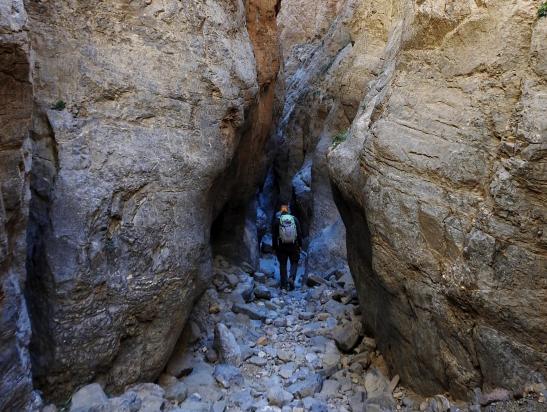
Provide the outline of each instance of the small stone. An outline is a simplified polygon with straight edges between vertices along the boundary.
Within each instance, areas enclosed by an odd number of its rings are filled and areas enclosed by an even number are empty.
[[[368,337],[364,337],[362,343],[362,345],[366,347],[368,350],[373,351],[376,349],[376,343],[375,339]]]
[[[265,273],[261,272],[255,272],[253,276],[256,282],[264,283],[266,281],[267,277]]]
[[[214,363],[218,361],[218,354],[216,350],[212,348],[209,348],[205,354],[205,356],[206,360],[210,363]]]
[[[262,336],[258,338],[256,342],[257,345],[263,346],[267,344],[268,344],[268,338],[266,336]]]
[[[388,393],[392,393],[398,384],[400,379],[399,376],[400,375],[395,375],[390,382],[388,388]]]
[[[300,313],[299,314],[299,318],[302,320],[309,320],[313,319],[314,315],[314,313],[310,312],[302,312]]]
[[[93,383],[85,386],[80,389],[72,396],[71,403],[70,411],[89,410],[100,409],[105,407],[108,403],[108,399],[101,386],[97,383]]]
[[[333,331],[333,337],[336,342],[339,349],[343,351],[348,352],[358,343],[360,335],[362,328],[359,322],[354,321],[338,327]]]
[[[256,298],[259,299],[271,299],[272,295],[272,293],[269,288],[263,285],[259,285],[255,287],[254,292]]]
[[[267,364],[267,360],[258,356],[252,356],[248,361],[248,362],[257,366],[264,366]]]
[[[248,304],[234,303],[232,310],[235,313],[241,313],[246,315],[251,319],[264,321],[269,317],[267,312],[264,308],[260,308],[252,304]]]
[[[135,392],[138,397],[141,401],[141,405],[139,411],[147,411],[162,410],[165,400],[164,398],[165,392],[160,386],[152,383],[142,383],[131,386],[128,390]]]
[[[335,380],[331,379],[328,379],[323,382],[322,389],[320,393],[320,395],[323,399],[327,399],[328,398],[333,397],[337,394],[340,387],[341,386],[339,382]]]
[[[353,364],[358,363],[365,369],[370,365],[371,361],[369,352],[362,352],[364,353],[360,353],[353,358]]]
[[[209,306],[209,313],[211,314],[215,314],[219,313],[221,309],[219,305],[215,303]]]
[[[289,392],[283,389],[281,386],[276,385],[270,388],[269,388],[266,395],[269,403],[272,405],[281,407],[287,404],[293,400],[293,395]]]
[[[306,280],[306,285],[309,287],[313,287],[321,285],[328,284],[326,280],[321,277],[314,274],[309,274]]]
[[[226,272],[225,277],[231,287],[234,288],[239,284],[240,280],[238,276],[232,273],[227,273]]]
[[[404,397],[402,400],[402,404],[411,410],[414,405],[414,401],[409,397]]]
[[[161,387],[166,388],[178,382],[178,380],[173,376],[169,374],[164,373],[163,372],[158,379],[158,383]]]
[[[289,362],[282,365],[279,370],[279,375],[284,378],[288,379],[293,376],[294,372],[296,368],[296,364],[293,362]]]
[[[312,397],[307,397],[303,399],[304,409],[311,412],[328,412],[328,407],[323,401],[316,399]]]
[[[369,398],[379,397],[384,391],[386,391],[389,385],[386,378],[376,369],[372,368],[365,376],[365,380],[364,385]]]
[[[320,391],[322,386],[322,377],[318,374],[307,375],[307,376],[304,380],[296,382],[288,387],[287,390],[296,396],[300,398],[304,398],[308,396],[312,396],[316,393]]]
[[[109,411],[137,412],[141,410],[142,402],[137,393],[133,390],[129,390],[120,396],[109,399]],[[48,412],[56,412],[57,408],[53,411]],[[45,409],[41,412],[47,412]]]
[[[224,324],[219,323],[215,326],[214,337],[214,347],[217,351],[221,362],[239,366],[242,360],[241,351],[233,334]]]
[[[294,355],[290,352],[283,349],[279,349],[277,352],[277,356],[281,361],[288,362],[292,360],[293,360]]]
[[[216,380],[221,386],[225,388],[229,388],[234,385],[238,386],[243,384],[244,380],[243,376],[238,368],[232,365],[224,364],[218,364],[214,370],[213,375]]]
[[[177,382],[166,388],[165,394],[165,398],[172,401],[181,402],[186,399],[188,390],[186,385],[182,382]]]
[[[212,412],[225,412],[226,408],[226,401],[222,400],[221,401],[217,401],[213,403],[212,410]]]
[[[509,391],[505,389],[501,388],[497,388],[487,394],[484,394],[481,396],[480,403],[483,407],[491,403],[511,400],[513,398],[513,394]]]

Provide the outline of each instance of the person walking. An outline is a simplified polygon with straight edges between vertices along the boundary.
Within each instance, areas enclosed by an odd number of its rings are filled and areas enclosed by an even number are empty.
[[[275,217],[272,228],[272,239],[273,247],[280,265],[280,288],[293,290],[295,284],[300,254],[300,250],[302,245],[302,236],[299,222],[297,218],[290,214],[288,204],[281,205],[279,213]],[[287,264],[290,260],[290,278],[287,280]]]

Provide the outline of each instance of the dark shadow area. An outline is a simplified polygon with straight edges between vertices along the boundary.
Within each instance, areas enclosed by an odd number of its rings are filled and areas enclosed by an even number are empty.
[[[30,402],[32,388],[30,372],[30,363],[27,347],[31,332],[23,292],[26,277],[24,263],[25,249],[24,244],[27,215],[28,187],[28,133],[31,121],[32,101],[33,90],[29,77],[29,64],[23,38],[17,37],[10,39],[8,34],[6,39],[0,35],[0,235],[0,377],[0,410],[24,410]]]

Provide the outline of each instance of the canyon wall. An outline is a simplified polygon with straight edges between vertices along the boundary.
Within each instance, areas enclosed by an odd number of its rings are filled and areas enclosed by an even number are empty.
[[[281,200],[291,202],[292,210],[300,220],[304,234],[307,238],[307,271],[324,274],[336,269],[346,269],[345,231],[339,214],[332,198],[325,157],[334,135],[348,128],[356,112],[358,104],[362,97],[362,88],[347,88],[347,81],[360,81],[357,70],[353,71],[355,61],[351,51],[350,36],[351,29],[349,21],[358,2],[335,0],[312,2],[308,0],[299,0],[288,2],[282,2],[278,18],[279,35],[283,61],[277,95],[283,106],[277,116],[276,134],[278,149],[275,161],[275,171]]]
[[[454,397],[469,397],[472,387],[520,389],[528,382],[542,381],[547,375],[546,325],[547,315],[547,249],[545,236],[547,103],[547,19],[537,17],[538,1],[368,1],[358,18],[362,24],[363,54],[359,57],[375,69],[365,88],[366,94],[345,140],[329,152],[328,163],[337,201],[347,230],[348,260],[357,284],[366,327],[374,334],[394,373],[400,373],[403,383],[426,395],[448,390]]]
[[[133,382],[154,380],[166,363],[195,300],[211,278],[211,225],[230,202],[242,206],[254,193],[258,181],[264,173],[264,150],[271,94],[266,90],[274,77],[263,71],[275,54],[263,56],[251,44],[255,33],[246,29],[247,11],[254,6],[271,14],[257,20],[271,18],[272,2],[244,4],[240,1],[148,1],[120,2],[26,2],[34,63],[33,77],[35,97],[32,128],[33,162],[31,181],[32,196],[28,232],[28,272],[27,295],[33,327],[31,346],[35,384],[51,399],[59,401],[82,383],[96,380],[112,393]],[[258,76],[254,53],[260,56]]]
[[[30,196],[28,174],[30,166],[29,145],[29,132],[32,108],[32,84],[30,78],[29,43],[25,28],[27,17],[21,1],[4,1],[0,5],[0,200],[0,396],[0,410],[23,410],[31,403],[32,385],[28,347],[31,331],[23,291],[26,276],[25,265],[27,210]]]
[[[280,0],[245,0],[247,30],[253,46],[256,62],[257,78],[259,90],[254,104],[250,109],[248,127],[242,134],[241,150],[237,152],[230,168],[219,183],[223,188],[227,198],[223,209],[213,226],[212,242],[215,253],[221,254],[235,263],[246,262],[258,268],[259,244],[257,222],[257,205],[255,201],[249,202],[249,197],[256,196],[257,188],[264,180],[267,170],[272,161],[275,150],[273,142],[270,138],[273,117],[276,82],[280,64],[276,19]]]

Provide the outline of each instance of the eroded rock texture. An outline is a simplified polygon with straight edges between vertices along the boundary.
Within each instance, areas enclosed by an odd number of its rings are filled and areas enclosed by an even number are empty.
[[[352,72],[357,74],[351,42],[351,17],[358,2],[332,1],[312,2],[305,0],[282,2],[278,20],[280,43],[283,55],[282,82],[277,94],[284,102],[283,110],[279,113],[276,134],[279,144],[275,167],[281,201],[291,200],[294,213],[299,217],[304,233],[308,238],[308,253],[307,268],[309,272],[323,273],[333,269],[346,268],[345,231],[332,197],[326,164],[326,154],[334,136],[348,128],[363,94],[362,88],[347,88]],[[360,81],[356,75],[354,81]]]
[[[276,81],[280,63],[277,36],[276,16],[280,0],[246,0],[245,4],[247,29],[251,40],[256,61],[257,78],[259,90],[254,103],[249,110],[247,127],[242,133],[240,148],[222,181],[223,186],[230,185],[230,190],[224,189],[224,193],[229,197],[219,217],[215,222],[213,229],[213,250],[235,262],[247,262],[254,267],[258,265],[257,206],[254,201],[249,202],[249,198],[255,194],[258,186],[264,179],[274,151],[270,139],[270,135],[273,118],[273,111]]]
[[[193,302],[210,280],[210,228],[235,187],[242,188],[237,194],[241,200],[257,176],[241,172],[261,161],[260,144],[245,134],[252,122],[249,113],[260,93],[252,45],[246,27],[246,9],[241,1],[150,1],[27,2],[29,24],[36,63],[34,74],[36,109],[33,127],[34,163],[32,178],[33,199],[29,235],[29,296],[34,330],[32,342],[35,382],[50,398],[59,399],[82,383],[97,380],[113,393],[134,382],[155,379],[164,366],[181,331]]]
[[[28,140],[32,108],[32,86],[29,75],[30,68],[28,39],[25,30],[27,15],[21,1],[3,1],[0,6],[0,202],[0,410],[26,410],[30,404],[32,392],[32,383],[28,347],[31,331],[27,310],[23,294],[25,275],[26,228],[29,196],[28,173],[30,165],[28,151]]]
[[[547,19],[537,19],[537,1],[425,1],[417,2],[368,1],[360,16],[365,42],[361,58],[369,62],[373,75],[366,87],[366,94],[346,141],[329,153],[330,174],[337,188],[337,198],[347,230],[349,262],[356,280],[366,324],[374,333],[386,358],[407,385],[427,394],[448,390],[456,397],[466,397],[473,386],[503,387],[517,391],[526,382],[546,378],[547,254],[545,231],[546,177],[545,153],[547,130],[546,43]]]

